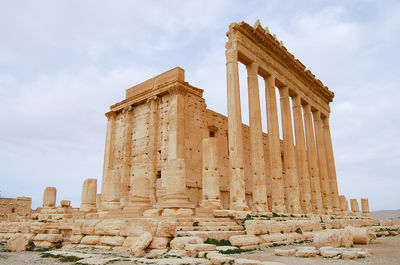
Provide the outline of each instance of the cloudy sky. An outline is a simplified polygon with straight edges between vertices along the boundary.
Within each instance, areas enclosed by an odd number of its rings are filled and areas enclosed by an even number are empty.
[[[0,189],[2,197],[32,196],[34,208],[41,204],[43,191],[46,186],[57,186],[57,200],[70,199],[74,207],[79,206],[82,184],[85,178],[96,178],[101,182],[106,126],[105,113],[110,105],[123,100],[125,89],[176,66],[186,69],[186,80],[191,84],[203,89],[208,107],[226,115],[225,58],[224,54],[225,34],[230,23],[244,21],[252,24],[258,19],[282,40],[287,49],[298,58],[326,85],[336,94],[332,104],[331,125],[340,193],[352,198],[369,197],[371,210],[400,209],[400,103],[400,66],[400,2],[388,0],[364,1],[295,1],[266,0],[254,1],[98,1],[67,0],[63,1],[12,1],[0,0]],[[244,84],[242,105],[246,110],[246,89]],[[248,122],[248,113],[243,111],[243,121]],[[245,84],[245,74],[240,81]]]

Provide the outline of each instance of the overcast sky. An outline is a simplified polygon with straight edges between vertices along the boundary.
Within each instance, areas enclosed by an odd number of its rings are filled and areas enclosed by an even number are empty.
[[[0,189],[2,197],[32,196],[34,208],[41,205],[43,191],[46,186],[57,186],[57,202],[62,199],[71,200],[74,207],[79,207],[82,182],[87,178],[97,178],[100,186],[103,165],[106,125],[105,113],[111,105],[124,99],[125,89],[179,65],[186,70],[186,79],[190,84],[203,89],[208,108],[226,115],[226,90],[224,45],[227,39],[225,35],[230,23],[244,21],[252,25],[258,19],[282,40],[287,49],[336,94],[332,105],[331,127],[340,193],[349,198],[369,197],[371,210],[400,209],[400,103],[400,66],[400,1],[296,1],[266,0],[254,1],[81,1],[70,0],[62,1],[12,1],[0,0]],[[248,122],[248,113],[243,109],[243,121]],[[241,73],[241,83],[245,84],[245,75]],[[245,96],[241,104],[246,108]],[[246,92],[245,85],[240,88]]]

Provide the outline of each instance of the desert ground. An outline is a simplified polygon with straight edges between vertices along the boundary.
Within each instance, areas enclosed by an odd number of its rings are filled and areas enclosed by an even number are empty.
[[[373,250],[374,256],[363,259],[351,260],[343,260],[325,259],[321,257],[309,258],[285,257],[279,257],[274,255],[274,248],[270,248],[263,250],[240,254],[234,254],[235,257],[246,258],[261,261],[269,261],[280,262],[287,265],[294,264],[298,265],[321,264],[336,264],[341,265],[346,264],[358,264],[362,265],[367,264],[375,264],[396,265],[400,264],[400,236],[395,237],[388,237],[376,239],[373,244],[366,246]],[[3,241],[0,248],[0,265],[11,265],[34,264],[47,265],[54,264],[58,265],[79,264],[79,261],[73,258],[68,261],[53,257],[42,257],[48,256],[48,252],[41,252],[29,251],[18,253],[7,252],[6,246]],[[133,261],[126,255],[111,252],[107,252],[103,250],[91,250],[91,253],[96,253],[103,258],[93,260],[94,264],[111,264],[116,265],[139,264],[144,264],[139,261]],[[171,258],[170,262],[164,259],[163,264],[190,264],[185,259]],[[89,251],[88,250],[68,250],[72,253],[76,254],[88,252]],[[365,245],[356,245],[353,247],[365,247]],[[289,246],[283,248],[293,248],[296,246]]]

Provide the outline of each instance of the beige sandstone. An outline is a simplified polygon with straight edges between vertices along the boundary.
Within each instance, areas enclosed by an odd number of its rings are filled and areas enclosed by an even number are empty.
[[[43,194],[43,207],[48,207],[50,208],[55,207],[56,199],[56,188],[54,187],[46,187]]]
[[[27,249],[29,242],[29,238],[23,235],[13,235],[7,242],[7,246],[9,251],[14,252],[19,252],[24,251]]]

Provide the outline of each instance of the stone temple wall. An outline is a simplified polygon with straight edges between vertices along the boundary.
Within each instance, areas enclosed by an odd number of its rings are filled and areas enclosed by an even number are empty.
[[[165,191],[168,159],[171,154],[169,148],[170,134],[169,134],[171,115],[181,115],[183,120],[178,125],[183,134],[181,147],[178,147],[179,156],[185,159],[186,179],[186,190],[190,201],[198,207],[202,194],[202,139],[209,137],[216,137],[218,145],[218,166],[220,181],[221,202],[224,208],[229,208],[229,164],[228,141],[228,118],[207,108],[202,90],[193,87],[177,77],[184,76],[184,70],[180,68],[175,68],[154,78],[162,78],[163,82],[157,87],[152,89],[143,85],[153,86],[154,84],[147,81],[127,90],[131,91],[137,89],[140,93],[141,98],[135,103],[135,95],[111,107],[111,112],[115,112],[115,124],[111,132],[113,138],[109,155],[112,162],[109,172],[119,180],[120,188],[116,196],[120,198],[121,207],[128,205],[129,199],[132,195],[132,188],[135,184],[135,177],[145,178],[150,181],[154,180],[154,187],[149,184],[148,189],[155,188],[150,193],[151,203],[155,204],[161,201]],[[248,125],[242,124],[245,160],[245,185],[247,203],[252,204],[252,186],[249,129]],[[182,112],[178,114],[172,110],[175,106],[174,96],[164,89],[170,89],[171,84],[179,86],[182,92]],[[267,175],[267,183],[268,197],[271,197],[269,173],[268,146],[267,134],[263,133],[264,141],[265,164]],[[156,107],[153,114],[150,101],[156,101]],[[127,105],[131,107],[130,111],[126,111]],[[127,92],[127,96],[133,94]]]
[[[9,219],[16,215],[21,216],[26,216],[31,213],[31,200],[33,200],[29,197],[17,197],[16,199],[12,198],[0,198],[0,221],[4,221]]]

